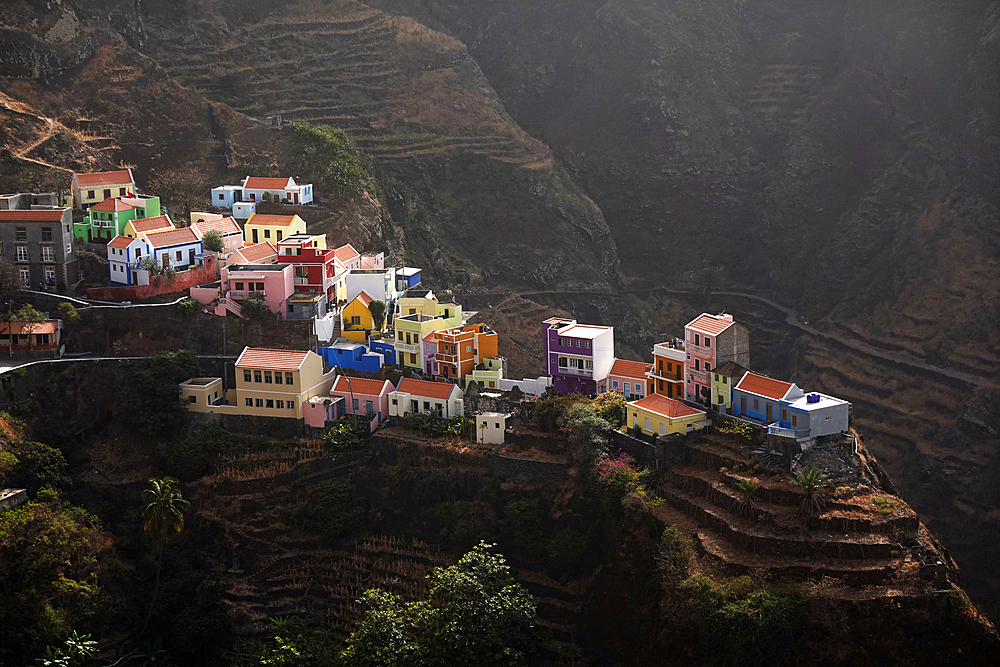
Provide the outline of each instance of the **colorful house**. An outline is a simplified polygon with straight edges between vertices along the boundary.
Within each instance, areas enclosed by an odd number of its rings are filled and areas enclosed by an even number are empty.
[[[382,367],[385,360],[381,352],[370,351],[364,344],[339,338],[329,345],[317,348],[317,352],[323,359],[327,366],[358,371],[377,373]]]
[[[680,401],[657,394],[652,394],[642,399],[627,403],[627,424],[631,427],[639,427],[645,435],[659,435],[682,434],[701,428],[705,421],[707,414]]]
[[[53,352],[59,348],[63,325],[63,321],[57,319],[38,322],[8,321],[0,321],[0,350],[15,351],[46,351]]]
[[[123,236],[117,236],[108,243],[109,277],[109,282],[132,286],[149,285],[149,272],[138,267],[137,263],[144,253],[148,255],[146,244],[142,239]]]
[[[284,203],[295,204],[308,204],[313,202],[313,189],[312,184],[297,184],[292,177],[269,178],[265,177],[255,177],[247,176],[242,185],[243,197],[249,202],[259,202],[264,200],[264,194],[269,193]]]
[[[648,386],[652,384],[648,377],[653,367],[651,363],[631,361],[622,359],[615,359],[607,378],[599,382],[599,392],[615,391],[623,394],[628,401],[638,400],[651,393]]]
[[[685,326],[685,345],[688,356],[686,370],[687,374],[686,397],[689,401],[711,402],[712,381],[711,376],[712,370],[728,361],[734,361],[747,368],[750,363],[749,333],[745,326],[737,324],[732,316],[724,313],[717,315],[703,313]]]
[[[218,232],[222,239],[223,246],[221,254],[228,255],[243,247],[243,231],[232,217],[225,217],[217,214],[201,213],[191,213],[192,220],[191,226],[201,238],[206,232],[213,231]]]
[[[105,200],[114,197],[125,197],[136,194],[136,188],[131,169],[103,172],[83,173],[74,173],[71,185],[74,202],[74,208],[88,208]]]
[[[324,406],[316,417],[311,414],[313,410],[317,410],[321,404],[318,397],[310,400],[306,415],[306,425],[323,427],[326,421],[334,421],[345,415],[350,415],[370,419],[370,430],[375,431],[389,416],[389,395],[394,389],[392,383],[387,380],[369,379],[339,375],[329,393],[333,403]],[[317,416],[323,416],[325,421],[318,424],[314,423]]]
[[[80,223],[74,223],[74,239],[83,242],[107,242],[116,236],[124,234],[129,222],[134,220],[159,216],[161,211],[159,197],[129,196],[123,197],[109,198],[91,207]]]
[[[335,254],[336,258],[344,269],[348,271],[361,269],[361,254],[350,244],[346,244],[335,249]]]
[[[176,270],[185,270],[189,267],[199,265],[203,258],[201,240],[191,228],[177,229],[172,227],[168,230],[140,232],[137,238],[132,239],[125,236],[117,236],[108,244],[109,278],[111,282],[127,285],[149,285],[149,270],[138,263],[150,255],[161,267],[172,267]]]
[[[497,334],[485,324],[479,323],[435,331],[434,335],[437,349],[434,353],[434,374],[455,382],[460,382],[473,373],[477,365],[487,358],[496,357],[498,353],[498,343]]]
[[[429,353],[425,348],[424,342],[428,335],[434,332],[461,326],[461,306],[453,303],[440,303],[435,295],[429,290],[413,288],[403,294],[397,302],[397,309],[401,313],[393,320],[396,335],[395,346],[399,365],[424,371]]]
[[[409,378],[405,378],[400,381],[399,387],[389,395],[390,401],[389,410],[390,416],[402,416],[406,414],[431,414],[441,418],[464,415],[464,393],[458,385],[448,382],[434,382]]]
[[[297,215],[275,215],[254,213],[247,221],[244,228],[244,241],[248,244],[255,244],[266,241],[276,244],[289,236],[306,233],[306,225],[304,220]]]
[[[733,389],[736,385],[749,370],[734,361],[728,361],[712,371],[713,385],[713,407],[723,413],[731,413]]]
[[[126,223],[120,235],[130,238],[136,238],[143,233],[151,233],[161,231],[168,231],[176,228],[168,216],[164,214],[149,218],[139,218]]]
[[[42,285],[62,289],[76,282],[79,270],[72,239],[72,208],[42,208],[30,210],[16,209],[0,210],[0,254],[15,264],[19,282],[26,287],[33,288]],[[16,200],[7,203],[18,205]]]
[[[238,264],[242,265],[253,264],[269,264],[273,262],[277,259],[277,248],[269,242],[265,242],[253,245],[245,245],[227,258],[227,264]]]
[[[614,361],[614,332],[612,327],[577,324],[576,320],[552,318],[543,322],[543,354],[548,375],[553,381],[552,387],[555,392],[568,393],[596,394],[601,381],[607,379]]]
[[[421,284],[421,269],[413,267],[402,267],[394,269],[395,281],[395,290],[400,295],[410,289],[416,287]]]
[[[649,374],[650,384],[650,393],[654,393],[671,398],[683,399],[686,395],[685,385],[686,379],[685,369],[686,357],[684,342],[678,338],[654,345],[653,350],[653,364]]]
[[[170,266],[179,270],[198,264],[199,257],[203,252],[202,242],[195,229],[187,228],[149,232],[140,234],[140,238],[144,239],[150,254],[164,267]]]
[[[496,356],[483,358],[474,368],[471,374],[466,375],[463,387],[467,388],[470,383],[474,383],[483,389],[491,389],[503,391],[503,381],[505,380],[506,364],[506,359],[503,357]]]
[[[850,405],[847,401],[816,392],[806,393],[794,384],[747,372],[734,388],[732,411],[734,415],[758,421],[767,427],[770,434],[803,441],[844,432],[849,429]]]
[[[373,301],[366,292],[362,292],[344,308],[342,313],[343,329],[342,334],[346,339],[361,342],[366,342],[371,334],[375,329],[372,315],[368,305]],[[384,330],[384,319],[383,326],[379,331]]]
[[[221,378],[192,378],[180,384],[180,399],[193,411],[202,412],[302,419],[305,402],[315,396],[327,396],[336,376],[335,370],[324,373],[322,360],[315,352],[246,347],[236,362],[236,387],[221,394]]]
[[[346,272],[336,259],[335,250],[327,249],[324,235],[295,234],[277,244],[278,254],[275,261],[281,263],[289,263],[295,266],[295,290],[302,292],[321,293],[326,295],[327,301],[332,308],[341,301],[346,290],[345,283]]]
[[[294,266],[287,264],[253,264],[247,265],[229,264],[220,270],[220,283],[219,302],[214,313],[218,315],[225,315],[229,312],[242,317],[242,303],[251,293],[262,294],[267,307],[280,318],[285,319],[288,311],[288,299],[295,293],[293,281]]]

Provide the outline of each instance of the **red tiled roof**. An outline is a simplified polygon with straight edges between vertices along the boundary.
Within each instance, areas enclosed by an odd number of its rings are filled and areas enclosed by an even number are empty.
[[[362,291],[356,298],[356,300],[360,300],[363,305],[367,307],[371,302],[373,300],[366,292]]]
[[[82,174],[75,174],[78,185],[82,188],[100,187],[110,185],[120,185],[134,182],[129,170],[117,170],[119,171],[98,172]]]
[[[119,235],[114,238],[108,243],[108,247],[118,248],[123,249],[128,247],[136,239],[124,236]]]
[[[187,228],[159,231],[153,231],[145,233],[146,239],[151,246],[156,248],[160,248],[197,242],[199,238],[195,231],[188,227]]]
[[[786,382],[762,376],[748,372],[734,388],[776,400],[784,398],[792,387],[791,383]]]
[[[652,367],[652,363],[632,361],[621,359],[615,359],[609,375],[613,375],[638,379],[645,380],[647,372],[651,371]]]
[[[169,230],[175,228],[167,215],[162,215],[151,218],[143,218],[131,221],[130,223],[133,229],[136,233],[149,232],[156,230]]]
[[[246,246],[239,250],[236,254],[240,255],[245,259],[247,263],[254,263],[267,257],[278,254],[276,248],[269,242],[265,241],[254,245]]]
[[[421,380],[409,378],[404,378],[401,381],[397,391],[423,397],[442,399],[447,399],[450,395],[454,386],[449,382],[444,383]]]
[[[298,370],[309,355],[308,351],[271,349],[265,348],[256,348],[246,347],[236,362],[236,367],[256,368],[289,371]]]
[[[284,190],[288,185],[290,177],[280,178],[252,177],[248,177],[243,188],[250,189],[279,190]]]
[[[56,209],[52,210],[22,210],[0,211],[0,221],[47,221],[58,222],[62,220],[65,209]]]
[[[201,221],[194,223],[203,234],[208,231],[214,230],[223,235],[238,233],[242,233],[241,229],[234,219],[229,217],[218,219],[214,219]]]
[[[281,226],[290,226],[297,215],[286,215],[262,214],[254,213],[247,222],[248,225]]]
[[[642,399],[629,403],[629,404],[671,419],[686,417],[706,413],[689,406],[675,399],[669,398],[659,394],[652,394]]]
[[[749,370],[734,361],[728,361],[721,366],[716,368],[711,372],[724,376],[732,378],[741,378]]]
[[[8,334],[19,335],[28,333],[33,334],[54,334],[57,329],[57,322],[54,320],[47,320],[39,323],[15,322],[0,323],[0,334]]]
[[[342,262],[344,262],[361,255],[357,251],[351,244],[347,244],[334,250],[335,257]]]
[[[690,328],[713,336],[721,333],[735,323],[731,316],[713,315],[704,313],[688,324],[686,328]]]
[[[381,380],[353,377],[349,377],[340,375],[331,389],[331,394],[338,392],[361,394],[377,396],[381,395],[384,386],[385,380]],[[390,382],[388,391],[392,391],[392,386]]]
[[[108,198],[100,203],[92,207],[91,210],[114,212],[124,211],[133,209],[135,207],[119,199],[113,198]]]

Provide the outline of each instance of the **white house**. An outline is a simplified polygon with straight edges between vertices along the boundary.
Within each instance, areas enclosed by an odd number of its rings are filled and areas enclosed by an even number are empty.
[[[844,432],[849,429],[849,423],[850,403],[841,399],[816,392],[811,392],[793,401],[788,404],[788,427],[792,426],[791,419],[795,421],[796,427],[790,430],[796,431],[797,440],[806,437],[810,439]]]
[[[394,294],[394,270],[390,269],[355,269],[346,274],[346,300],[350,302],[363,292],[375,299],[384,301],[387,306],[387,311],[391,312]]]
[[[447,382],[434,382],[409,378],[404,378],[397,389],[389,394],[389,412],[391,416],[402,416],[406,414],[430,413],[443,418],[464,415],[464,393],[458,385]]]
[[[503,444],[505,440],[505,434],[508,417],[511,415],[501,413],[489,412],[480,412],[475,415],[475,421],[477,442],[481,444]]]
[[[144,254],[148,254],[144,240],[140,238],[132,238],[118,235],[108,243],[109,276],[110,282],[125,285],[149,285],[149,275],[147,271],[137,269],[136,263]]]
[[[197,256],[203,253],[202,241],[195,228],[189,227],[178,229],[140,234],[139,238],[144,239],[148,250],[163,267],[171,266],[175,268],[182,268],[197,264]]]
[[[223,244],[222,254],[227,256],[243,247],[243,231],[232,217],[225,217],[219,214],[192,212],[191,217],[191,227],[200,239],[205,233],[211,230],[219,232],[222,238]]]
[[[262,201],[265,192],[269,192],[281,200],[293,204],[308,204],[313,202],[313,193],[312,184],[297,184],[292,177],[270,178],[246,176],[242,186],[243,200],[253,202]]]

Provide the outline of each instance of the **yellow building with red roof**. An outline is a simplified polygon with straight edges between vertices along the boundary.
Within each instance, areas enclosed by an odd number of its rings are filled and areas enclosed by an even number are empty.
[[[348,340],[364,343],[375,329],[372,315],[368,305],[374,300],[365,292],[361,292],[358,296],[344,307],[342,314],[342,336]],[[385,328],[384,320],[380,332]]]
[[[297,215],[279,215],[254,213],[247,221],[244,227],[244,241],[248,244],[255,244],[263,242],[269,242],[275,245],[289,236],[306,233],[306,222]]]
[[[638,427],[645,435],[659,435],[684,434],[689,431],[701,428],[707,416],[706,412],[692,407],[680,401],[658,394],[652,394],[640,400],[630,402],[626,404],[628,426],[633,428]]]
[[[104,172],[82,173],[74,173],[71,185],[73,196],[74,208],[88,208],[109,198],[134,196],[136,192],[135,181],[131,169]]]

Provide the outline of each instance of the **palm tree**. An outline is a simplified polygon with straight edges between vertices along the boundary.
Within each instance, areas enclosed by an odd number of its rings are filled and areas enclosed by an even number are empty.
[[[184,512],[190,508],[190,503],[184,499],[177,485],[177,480],[166,475],[163,479],[149,478],[150,487],[142,492],[142,499],[145,504],[140,511],[145,532],[154,532],[158,535],[156,576],[153,596],[148,614],[141,633],[144,633],[150,619],[159,588],[160,574],[159,562],[161,557],[164,535],[169,531],[180,532],[184,525]]]
[[[804,516],[808,517],[820,514],[825,507],[825,500],[822,494],[827,485],[826,475],[816,466],[810,466],[791,474],[791,481],[803,491],[805,495],[800,508]]]
[[[756,509],[754,503],[754,499],[760,486],[759,481],[755,478],[747,478],[739,480],[738,487],[741,495],[743,499],[743,503],[740,509],[748,519],[754,519],[756,514]]]

